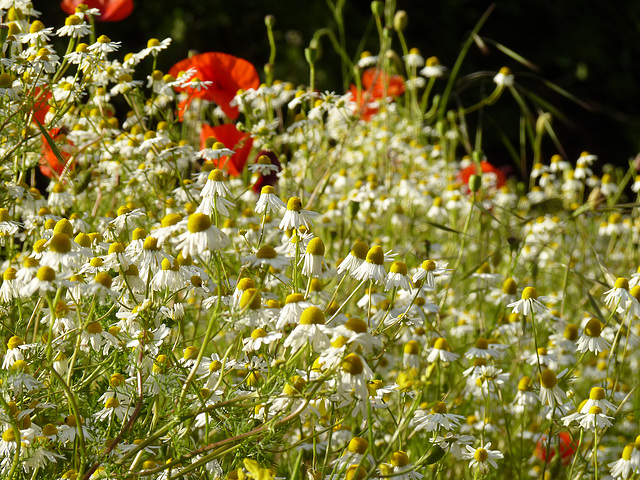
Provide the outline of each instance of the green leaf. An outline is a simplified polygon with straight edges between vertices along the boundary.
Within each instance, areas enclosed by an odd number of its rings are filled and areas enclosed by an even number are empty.
[[[40,123],[38,119],[34,117],[33,119],[36,123],[47,143],[50,147],[53,153],[56,157],[60,165],[64,165],[66,168],[66,161],[63,157],[57,145],[44,126]],[[57,176],[57,172],[52,168],[52,172]]]

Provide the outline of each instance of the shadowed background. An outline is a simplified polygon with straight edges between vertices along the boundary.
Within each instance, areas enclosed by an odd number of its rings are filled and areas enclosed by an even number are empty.
[[[534,2],[500,1],[479,34],[502,44],[526,58],[538,67],[538,72],[531,71],[488,44],[485,52],[473,45],[463,65],[461,76],[480,71],[496,71],[503,66],[511,67],[518,83],[540,95],[562,111],[570,121],[564,123],[556,119],[553,125],[570,160],[575,160],[581,151],[587,150],[598,155],[602,161],[623,165],[640,150],[640,122],[638,82],[640,75],[640,3],[617,0],[574,1],[538,0]],[[132,16],[121,22],[98,24],[98,32],[124,43],[120,55],[143,48],[149,38],[173,37],[173,44],[158,58],[158,68],[165,72],[176,62],[188,55],[189,50],[226,52],[250,60],[262,75],[269,53],[264,17],[269,13],[275,16],[275,38],[278,49],[274,77],[297,84],[308,84],[308,69],[303,52],[317,28],[329,27],[337,32],[336,23],[327,2],[316,0],[302,4],[293,0],[244,0],[240,2],[191,0],[137,0]],[[396,8],[408,11],[409,24],[405,34],[409,48],[418,47],[424,57],[436,55],[444,66],[452,67],[468,33],[485,11],[489,3],[469,0],[449,0],[445,2],[427,2],[423,0],[398,0]],[[486,109],[483,119],[484,138],[483,147],[495,163],[510,163],[498,137],[502,133],[518,143],[518,106],[506,92],[496,105]],[[347,1],[343,10],[347,51],[353,57],[364,49],[377,52],[378,38],[368,2]],[[324,37],[317,73],[317,89],[341,92],[344,87],[339,56]],[[34,6],[42,12],[46,26],[61,26],[66,16],[55,1],[34,0]],[[544,86],[540,78],[551,81],[585,102],[590,108],[580,106]],[[545,159],[558,152],[551,142],[544,142]],[[394,40],[394,48],[400,53],[400,43]]]

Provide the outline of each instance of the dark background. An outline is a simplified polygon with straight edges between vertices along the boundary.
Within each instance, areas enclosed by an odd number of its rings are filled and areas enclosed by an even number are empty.
[[[509,66],[516,76],[516,82],[546,99],[565,114],[569,122],[554,121],[555,128],[569,160],[575,160],[583,149],[597,154],[603,162],[625,165],[640,149],[640,98],[638,84],[640,75],[640,2],[615,0],[542,0],[532,1],[500,0],[480,32],[481,36],[501,43],[529,60],[539,68],[533,72],[491,46],[485,53],[473,45],[460,71],[462,76],[481,71],[496,72],[501,66]],[[270,54],[263,17],[274,14],[277,51],[274,77],[297,84],[308,84],[308,69],[303,52],[317,28],[337,26],[326,1],[272,0],[209,1],[205,0],[138,0],[132,15],[120,23],[99,23],[97,31],[123,43],[120,55],[143,48],[149,38],[173,37],[173,44],[158,58],[158,68],[167,72],[171,65],[188,55],[189,50],[226,52],[252,61],[264,80],[263,67]],[[488,7],[490,2],[466,0],[427,1],[421,0],[397,0],[397,8],[409,12],[409,24],[405,34],[409,48],[418,47],[425,58],[435,54],[445,66],[452,67],[467,35]],[[363,48],[376,53],[378,38],[368,2],[347,0],[344,10],[347,50],[354,59]],[[516,144],[518,140],[518,106],[506,93],[496,105],[486,110],[484,148],[501,157],[497,129],[502,130]],[[318,65],[317,89],[343,91],[343,82],[339,57],[324,37],[322,55]],[[34,0],[35,7],[43,12],[42,18],[46,26],[61,26],[66,16],[55,1]],[[542,78],[554,83],[582,100],[589,108],[580,106],[544,86]],[[558,151],[549,141],[544,147],[545,159]],[[487,89],[492,88],[491,76],[486,76]],[[394,39],[394,48],[400,53],[400,43]],[[497,163],[510,161],[504,155]]]

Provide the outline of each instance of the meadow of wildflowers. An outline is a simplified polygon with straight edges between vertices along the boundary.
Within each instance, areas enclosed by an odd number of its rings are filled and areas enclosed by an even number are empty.
[[[251,63],[221,52],[204,52],[179,62],[167,72],[156,70],[157,58],[172,41],[153,39],[138,53],[99,33],[100,8],[63,1],[70,14],[63,27],[47,27],[29,0],[0,0],[2,18],[0,239],[3,277],[0,287],[0,327],[2,331],[0,477],[10,479],[302,479],[319,480],[513,478],[636,478],[640,471],[639,387],[640,233],[637,198],[640,187],[633,162],[626,171],[601,164],[595,154],[566,155],[554,133],[552,106],[526,91],[508,68],[459,79],[460,66],[482,27],[483,17],[449,68],[407,46],[402,33],[408,17],[389,2],[371,4],[381,48],[352,61],[337,37],[328,34],[355,80],[347,93],[316,90],[314,73],[319,36],[305,52],[310,69],[309,87],[272,79],[272,64],[261,77]],[[522,137],[504,143],[522,177],[507,175],[483,155],[479,115],[504,96],[515,98]],[[458,89],[477,90],[477,104],[460,104]],[[541,145],[551,138],[559,152],[547,158]],[[52,46],[56,37],[69,42],[64,54]],[[265,23],[276,61],[270,16]],[[526,61],[509,50],[504,62]],[[46,191],[35,188],[40,177],[49,178]],[[111,5],[111,20],[127,15]],[[402,46],[399,54],[390,49],[394,38]]]

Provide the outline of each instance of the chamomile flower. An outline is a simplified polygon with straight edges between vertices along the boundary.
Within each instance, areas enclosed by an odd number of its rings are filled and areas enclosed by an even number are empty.
[[[285,270],[290,264],[290,258],[279,254],[272,246],[264,244],[258,249],[255,254],[242,258],[243,264],[247,264],[254,268],[259,267],[270,267],[276,270]]]
[[[385,291],[394,288],[398,288],[402,290],[411,290],[411,285],[410,280],[407,274],[408,272],[405,262],[396,261],[391,265],[390,270],[385,280]]]
[[[227,246],[231,242],[226,234],[213,225],[208,215],[200,213],[195,213],[189,216],[187,227],[187,231],[177,237],[178,242],[177,249],[182,251],[183,257],[191,256],[194,257],[212,251],[219,250]]]
[[[438,431],[442,429],[450,431],[460,426],[460,421],[465,419],[465,416],[449,413],[446,405],[443,401],[435,403],[430,411],[420,409],[416,410],[413,419],[414,426],[416,431],[422,430],[426,430],[427,432]]]
[[[522,312],[524,316],[528,316],[530,312],[535,313],[541,313],[548,309],[540,301],[549,301],[548,297],[543,296],[539,297],[535,287],[529,286],[523,289],[521,300],[508,304],[507,307],[512,308],[513,313],[518,313]]]
[[[361,241],[356,241],[352,247],[350,253],[339,263],[336,274],[341,275],[344,273],[348,273],[352,276],[358,268],[366,259],[369,248],[367,244]]]
[[[302,209],[302,203],[299,197],[291,197],[287,203],[287,209],[278,228],[282,230],[298,229],[303,226],[309,229],[313,226],[313,219],[319,215],[318,213],[311,211]]]
[[[591,407],[596,406],[600,407],[604,411],[611,411],[616,412],[617,406],[606,399],[606,394],[605,390],[601,387],[593,387],[590,391],[589,398],[583,406],[579,409],[580,413],[584,414],[588,413]]]
[[[117,50],[120,46],[121,42],[112,42],[110,38],[105,35],[101,35],[94,44],[90,45],[87,49],[89,52],[96,52],[100,54],[104,54],[112,52]]]
[[[514,77],[511,71],[508,67],[502,67],[497,74],[493,78],[494,83],[499,87],[512,87],[514,84]]]
[[[291,347],[293,352],[295,352],[308,343],[314,351],[318,352],[328,347],[331,344],[326,333],[325,321],[326,323],[325,314],[318,307],[310,306],[303,311],[300,317],[298,324],[286,338],[283,346],[287,348]]]
[[[251,335],[243,340],[243,351],[249,353],[260,349],[264,345],[268,345],[282,338],[283,333],[279,332],[268,332],[262,328],[257,328],[252,331]]]
[[[638,467],[632,463],[632,455],[635,449],[635,443],[630,443],[625,446],[622,452],[620,459],[614,462],[608,464],[612,478],[628,479],[633,469]]]
[[[545,369],[540,374],[540,387],[539,398],[542,405],[547,405],[553,409],[555,407],[563,402],[567,397],[566,393],[558,386],[558,377],[552,369]],[[566,371],[563,371],[559,376],[562,377]]]
[[[303,258],[304,264],[303,262],[302,274],[308,277],[320,277],[322,274],[322,269],[325,251],[325,246],[323,241],[318,237],[316,237],[311,239],[307,245],[306,252]]]
[[[605,292],[604,291],[605,299],[604,298],[605,304],[611,308],[620,308],[624,310],[629,302],[632,304],[639,301],[629,293],[629,281],[625,278],[618,278],[615,282],[613,288]]]
[[[504,455],[498,450],[490,450],[491,442],[490,442],[485,445],[475,449],[468,445],[466,447],[467,452],[463,452],[462,458],[466,460],[470,460],[469,466],[472,468],[477,467],[481,473],[486,474],[490,471],[489,466],[497,469],[498,466],[495,460],[503,459]]]
[[[439,59],[434,56],[427,58],[425,67],[421,69],[420,74],[428,78],[436,78],[444,76],[447,70],[447,68],[441,65]]]
[[[615,418],[603,414],[603,409],[595,405],[589,408],[588,413],[582,415],[578,420],[578,422],[582,428],[593,431],[597,428],[601,428],[600,429],[613,426],[613,423],[610,421]]]
[[[383,283],[385,276],[385,271],[383,265],[385,259],[382,247],[375,245],[370,248],[366,255],[365,261],[361,263],[359,267],[354,271],[352,276],[356,279],[362,281],[368,281],[370,280],[376,283]]]
[[[261,193],[256,204],[255,212],[259,214],[267,214],[277,212],[286,207],[286,204],[275,194],[275,190],[273,186],[267,185],[261,188]]]
[[[432,288],[435,288],[435,276],[447,275],[453,269],[447,269],[448,263],[446,262],[437,262],[433,260],[424,260],[420,266],[420,267],[412,277],[412,281],[416,283],[424,278],[427,285]]]
[[[447,338],[440,337],[436,339],[431,348],[427,349],[427,362],[432,363],[437,361],[446,362],[452,362],[458,359],[459,355],[455,353],[451,352],[451,349],[446,339]]]
[[[583,353],[590,351],[597,355],[600,352],[607,350],[610,346],[608,341],[601,336],[602,332],[602,325],[599,320],[595,318],[591,318],[584,327],[583,333],[576,343],[577,351]]]
[[[368,398],[369,394],[368,382],[373,378],[373,372],[367,364],[364,359],[355,353],[349,353],[342,361],[340,365],[341,374],[338,381],[338,395],[345,397],[350,397],[352,393],[356,398],[363,399]]]

